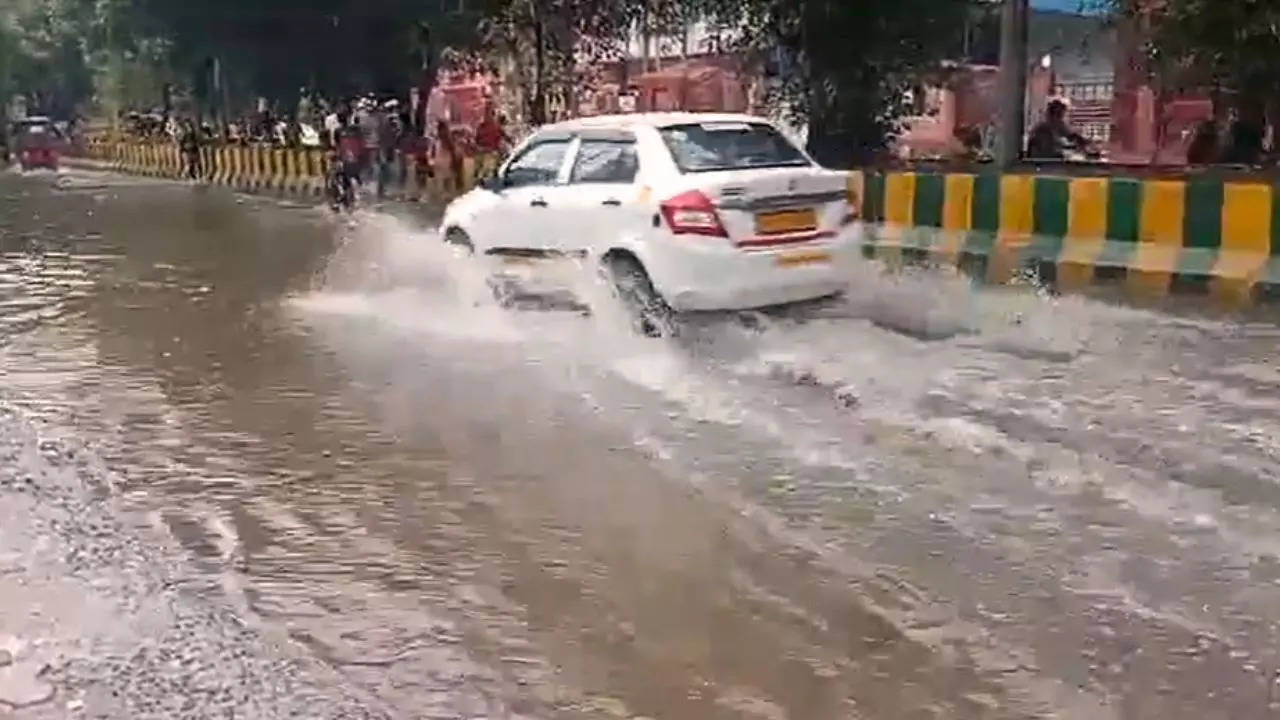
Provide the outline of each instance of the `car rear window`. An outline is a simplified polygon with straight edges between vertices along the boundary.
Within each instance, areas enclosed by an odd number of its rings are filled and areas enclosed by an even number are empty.
[[[676,125],[659,129],[660,133],[679,169],[685,173],[755,168],[807,166],[811,164],[805,155],[772,126],[762,123],[734,122],[710,122]]]

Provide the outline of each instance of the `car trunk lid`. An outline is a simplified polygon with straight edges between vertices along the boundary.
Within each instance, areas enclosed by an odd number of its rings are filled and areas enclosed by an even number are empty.
[[[822,240],[834,236],[849,208],[845,174],[814,167],[767,169],[714,173],[700,179],[699,188],[716,207],[730,240],[744,250],[759,250]]]

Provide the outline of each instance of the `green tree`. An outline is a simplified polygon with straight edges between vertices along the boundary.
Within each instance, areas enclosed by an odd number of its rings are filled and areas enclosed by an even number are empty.
[[[145,64],[162,65],[153,43],[150,50],[131,29],[134,25],[132,0],[14,0],[0,9],[0,97],[24,96],[33,111],[68,117],[110,89],[118,91],[129,85],[125,76],[130,75],[136,80],[145,75]],[[113,46],[131,59],[145,61],[141,64],[111,65],[109,46]]]
[[[5,15],[0,15],[3,36],[0,40],[0,56],[4,64],[0,71],[0,78],[5,84],[6,96],[16,94],[24,96],[34,111],[66,116],[73,111],[77,102],[92,93],[92,73],[88,67],[83,39],[86,19],[81,12],[84,8],[79,0],[30,0],[14,4]]]
[[[1140,46],[1132,71],[1155,92],[1157,113],[1164,113],[1167,99],[1188,92],[1209,92],[1218,112],[1235,109],[1238,121],[1231,127],[1232,147],[1226,156],[1233,162],[1254,162],[1261,147],[1265,125],[1280,125],[1280,100],[1274,91],[1280,84],[1280,0],[1086,0],[1093,9],[1107,11]],[[1165,124],[1162,116],[1157,123],[1158,132],[1164,133]]]
[[[255,94],[278,100],[295,100],[298,89],[305,86],[333,95],[365,91],[401,92],[418,81],[424,63],[432,66],[448,45],[474,43],[480,15],[478,4],[456,0],[185,0],[130,0],[140,6],[155,32],[171,39],[173,66],[188,69],[192,86],[207,86],[209,71],[215,58],[225,80],[242,100]]]
[[[487,19],[484,25],[485,48],[493,57],[505,59],[512,72],[507,74],[520,89],[526,118],[532,124],[540,124],[548,119],[551,104],[563,104],[571,113],[582,90],[593,88],[601,63],[620,61],[625,57],[627,38],[644,11],[644,0],[491,0],[483,7]]]
[[[1280,0],[1163,0],[1156,2],[1133,0],[1093,0],[1096,4],[1143,29],[1144,50],[1152,72],[1160,72],[1170,86],[1181,88],[1223,87],[1254,98],[1273,93],[1280,82],[1280,21]]]
[[[763,61],[774,73],[773,99],[786,107],[794,119],[809,125],[809,150],[824,164],[839,166],[867,159],[882,149],[900,129],[899,120],[907,111],[908,92],[922,74],[932,70],[962,43],[964,22],[975,0],[689,0],[700,14],[710,18],[737,38],[734,44]]]

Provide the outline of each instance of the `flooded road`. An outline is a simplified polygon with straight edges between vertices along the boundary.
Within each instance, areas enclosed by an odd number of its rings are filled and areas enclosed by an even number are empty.
[[[0,175],[0,647],[40,685],[20,708],[0,694],[0,717],[652,718],[657,720],[859,718],[1280,718],[1280,317],[1265,309],[1246,319],[1193,317],[1019,290],[975,290],[958,278],[922,273],[891,279],[859,267],[845,302],[798,317],[701,318],[676,342],[633,337],[586,272],[580,281],[598,313],[508,312],[493,306],[481,273],[413,220],[368,212],[349,224],[316,209],[171,184],[69,173],[60,177]]]

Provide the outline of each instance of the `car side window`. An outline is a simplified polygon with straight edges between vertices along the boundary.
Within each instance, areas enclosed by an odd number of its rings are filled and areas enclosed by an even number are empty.
[[[584,140],[580,146],[571,175],[570,183],[633,183],[638,170],[638,160],[634,141],[624,141]]]
[[[503,177],[505,187],[519,187],[531,185],[545,185],[555,183],[564,160],[569,144],[569,140],[556,140],[542,142],[527,148],[509,164]]]

